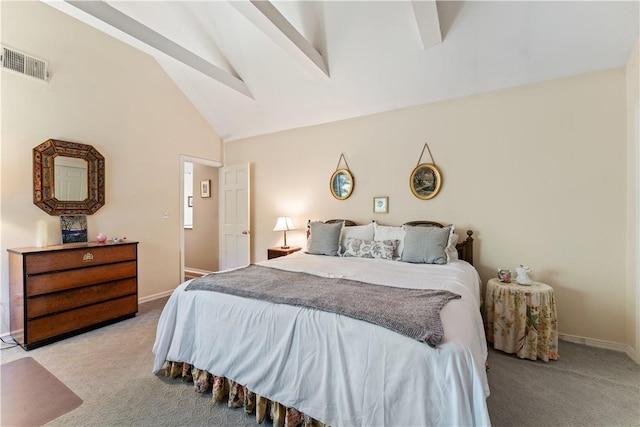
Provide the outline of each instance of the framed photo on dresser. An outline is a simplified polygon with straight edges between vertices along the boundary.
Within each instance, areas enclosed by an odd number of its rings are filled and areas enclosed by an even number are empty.
[[[87,222],[86,215],[61,215],[60,218],[62,242],[63,244],[70,243],[83,243],[88,241]]]

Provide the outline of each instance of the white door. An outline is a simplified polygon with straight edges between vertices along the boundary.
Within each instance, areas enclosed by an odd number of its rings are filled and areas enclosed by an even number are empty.
[[[250,164],[245,164],[220,167],[219,172],[220,240],[220,270],[244,266],[250,264],[250,205],[249,201],[250,195]]]

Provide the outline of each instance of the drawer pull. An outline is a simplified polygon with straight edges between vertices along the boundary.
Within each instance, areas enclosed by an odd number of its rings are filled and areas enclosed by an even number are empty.
[[[88,252],[83,255],[83,262],[92,262],[94,258],[93,254],[90,252]]]

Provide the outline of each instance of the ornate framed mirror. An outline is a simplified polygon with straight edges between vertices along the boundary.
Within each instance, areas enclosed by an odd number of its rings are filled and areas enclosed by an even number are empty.
[[[348,169],[338,169],[332,174],[330,181],[330,187],[331,193],[335,198],[339,200],[343,200],[349,197],[353,190],[354,184],[354,180],[352,175]]]
[[[93,214],[105,204],[105,159],[92,145],[50,139],[37,146],[33,150],[33,203],[51,215],[83,214],[88,215]]]

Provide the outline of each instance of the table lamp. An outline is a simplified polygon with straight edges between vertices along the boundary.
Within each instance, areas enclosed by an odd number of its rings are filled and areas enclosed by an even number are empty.
[[[277,222],[273,230],[274,231],[284,231],[284,245],[280,247],[283,249],[288,249],[289,247],[286,240],[286,231],[290,230],[294,230],[295,228],[292,221],[290,217],[278,217]]]

